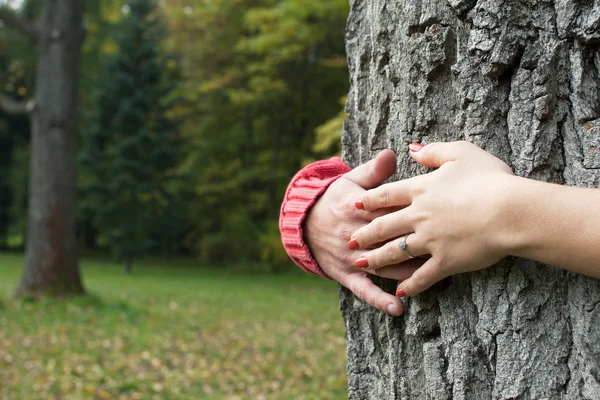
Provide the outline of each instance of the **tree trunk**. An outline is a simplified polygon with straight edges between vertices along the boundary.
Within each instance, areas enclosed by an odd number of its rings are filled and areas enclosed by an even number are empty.
[[[133,261],[131,258],[127,258],[124,262],[124,270],[125,274],[130,275],[132,274]]]
[[[52,295],[79,294],[84,291],[79,273],[76,230],[76,133],[80,52],[84,34],[83,27],[83,0],[45,0],[39,23],[35,108],[32,114],[32,126],[31,171],[29,189],[29,205],[25,271],[16,293]]]
[[[419,0],[352,0],[347,30],[347,50],[352,79],[347,109],[350,115],[342,137],[345,159],[352,167],[370,159],[382,148],[397,150],[399,166],[396,180],[427,172],[411,160],[406,146],[411,142],[470,140],[507,162],[519,176],[583,187],[600,186],[600,6],[598,2],[524,0],[516,1],[436,0],[428,2]],[[488,270],[454,276],[421,295],[406,300],[406,313],[400,318],[388,318],[360,301],[345,289],[341,291],[341,306],[347,329],[349,399],[600,399],[600,281],[523,259],[509,258]],[[391,293],[396,282],[381,282]],[[550,235],[563,235],[548,228]]]

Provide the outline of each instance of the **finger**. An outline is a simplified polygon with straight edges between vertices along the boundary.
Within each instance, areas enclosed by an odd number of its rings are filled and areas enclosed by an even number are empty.
[[[364,220],[370,222],[376,219],[392,213],[400,210],[406,207],[388,207],[390,208],[379,209],[374,211],[362,212],[356,215],[358,216]]]
[[[344,175],[348,179],[365,189],[374,188],[393,175],[396,169],[396,156],[394,152],[390,150],[384,150],[373,159],[366,163],[361,165]]]
[[[475,152],[484,151],[470,142],[462,141],[458,142],[438,142],[429,144],[416,151],[411,151],[410,153],[414,160],[424,166],[429,167],[437,168],[448,162],[455,161],[461,158],[467,157]]]
[[[415,177],[382,185],[376,188],[366,191],[361,197],[362,204],[360,207],[367,211],[371,211],[383,208],[396,207],[404,207],[410,205],[412,201],[412,197],[411,192],[415,184],[420,177]]]
[[[412,232],[414,227],[412,221],[412,217],[410,213],[410,206],[405,209],[376,218],[367,225],[358,229],[352,236],[358,243],[359,247],[364,249],[378,242],[386,242],[391,239],[396,238],[408,232]]]
[[[388,266],[371,271],[369,273],[385,278],[391,279],[399,281],[403,281],[411,277],[416,270],[422,266],[425,262],[425,260],[417,259],[413,259],[415,260],[410,260],[398,265]]]
[[[358,273],[353,273],[345,276],[340,283],[352,291],[358,298],[379,310],[389,315],[400,316],[404,309],[403,305],[399,298],[384,291],[372,282],[370,278],[366,274]]]
[[[435,258],[429,258],[422,267],[416,270],[412,276],[401,283],[398,288],[397,296],[401,297],[406,296],[413,296],[422,292],[443,279],[447,276],[442,270]]]
[[[378,248],[369,251],[362,254],[356,261],[356,267],[367,270],[373,270],[387,266],[402,263],[416,257],[428,254],[425,244],[416,233],[413,233],[391,241]],[[406,251],[400,247],[406,243]]]

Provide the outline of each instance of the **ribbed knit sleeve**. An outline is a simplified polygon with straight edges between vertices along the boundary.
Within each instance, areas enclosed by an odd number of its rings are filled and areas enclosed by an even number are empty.
[[[308,272],[330,279],[321,269],[312,256],[308,247],[304,242],[302,225],[309,210],[323,192],[336,180],[344,174],[351,170],[338,156],[327,160],[315,162],[305,167],[296,174],[287,188],[280,212],[279,227],[283,245],[288,255],[299,267]]]

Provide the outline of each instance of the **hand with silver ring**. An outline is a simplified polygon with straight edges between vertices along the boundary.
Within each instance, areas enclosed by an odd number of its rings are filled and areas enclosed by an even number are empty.
[[[367,192],[357,199],[356,208],[370,212],[386,207],[402,207],[399,211],[382,216],[354,232],[353,238],[359,249],[365,249],[355,264],[370,273],[377,274],[390,265],[402,265],[412,258],[425,256],[429,258],[422,267],[413,269],[411,276],[400,284],[398,295],[414,295],[428,288],[445,277],[458,273],[477,270],[490,266],[508,254],[503,235],[507,230],[505,224],[497,211],[506,209],[506,205],[502,203],[506,197],[505,188],[515,176],[505,163],[471,143],[459,142],[455,143],[436,143],[425,147],[418,145],[418,150],[410,152],[416,161],[427,167],[439,167],[436,171],[409,179],[382,185]],[[379,248],[368,250],[371,245],[385,243]]]
[[[366,249],[355,264],[376,275],[386,270],[388,265],[402,265],[406,275],[414,265],[411,257],[429,256],[428,260],[400,283],[397,296],[418,294],[447,276],[486,268],[508,255],[523,257],[600,279],[600,189],[563,186],[515,176],[505,163],[471,143],[465,142],[422,144],[413,143],[409,146],[414,160],[427,167],[439,168],[434,172],[381,186],[368,191],[358,198],[355,207],[367,213],[398,206],[398,211],[380,216],[366,226],[356,230],[350,243],[357,249]],[[381,247],[368,251],[371,245],[386,243]]]
[[[399,248],[404,252],[408,259],[412,259],[415,258],[410,252],[408,247],[407,240],[410,233],[403,236],[402,239],[399,244]]]

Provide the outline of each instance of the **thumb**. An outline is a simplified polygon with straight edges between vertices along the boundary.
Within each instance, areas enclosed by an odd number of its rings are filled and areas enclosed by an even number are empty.
[[[370,189],[376,187],[393,175],[396,169],[396,156],[394,152],[390,150],[384,150],[373,159],[366,163],[359,166],[347,173],[344,177],[355,183],[365,189]]]
[[[411,155],[415,161],[424,166],[427,167],[437,168],[448,162],[455,161],[461,158],[464,158],[474,151],[482,150],[470,142],[462,141],[460,142],[438,142],[429,144],[425,146],[415,143],[414,143],[409,146]]]

